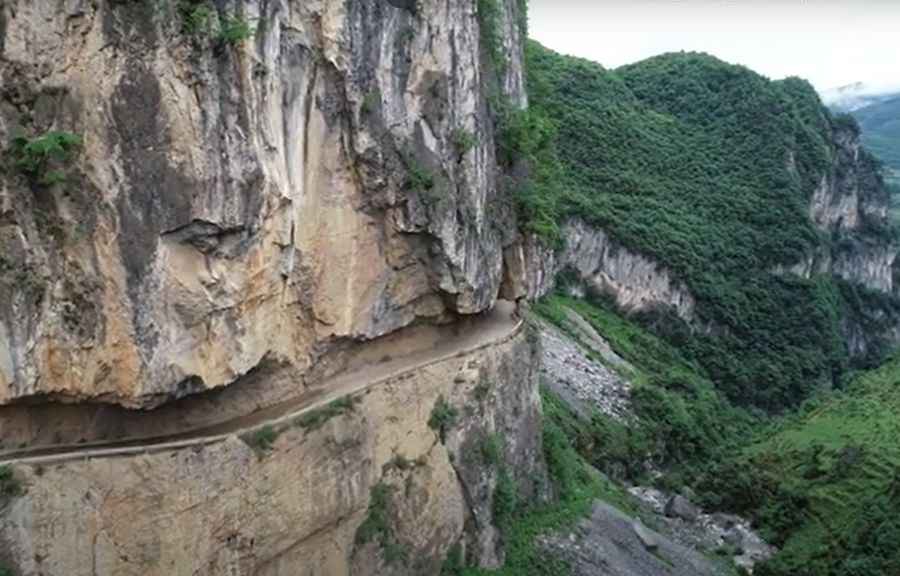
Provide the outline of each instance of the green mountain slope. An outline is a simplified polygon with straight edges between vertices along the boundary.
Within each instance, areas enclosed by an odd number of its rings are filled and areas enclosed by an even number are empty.
[[[707,478],[705,492],[723,499],[718,503],[752,516],[782,548],[781,553],[755,573],[764,576],[871,576],[900,574],[900,400],[900,357],[860,377],[845,392],[808,405],[804,411],[771,430],[742,454],[736,461]]]
[[[688,333],[682,326],[656,321],[663,331],[676,335],[689,356],[699,361],[720,387],[735,401],[777,410],[798,402],[816,385],[837,380],[848,365],[840,327],[845,312],[840,289],[830,277],[801,278],[775,273],[776,266],[791,264],[840,238],[824,238],[809,221],[808,208],[813,190],[833,163],[833,132],[846,128],[831,117],[808,82],[797,79],[772,82],[743,67],[730,65],[703,54],[667,54],[613,71],[585,60],[562,56],[531,42],[526,53],[532,120],[554,137],[558,153],[539,156],[538,175],[558,175],[564,185],[554,187],[551,180],[523,200],[528,215],[558,222],[575,215],[603,228],[619,241],[659,260],[683,279],[697,299],[701,321],[717,325],[718,331]],[[863,164],[876,180],[874,161],[863,151]],[[884,223],[872,221],[871,229],[882,230]]]
[[[863,131],[863,142],[872,152],[876,156],[894,171],[900,171],[900,95],[857,110],[851,113],[859,123]]]

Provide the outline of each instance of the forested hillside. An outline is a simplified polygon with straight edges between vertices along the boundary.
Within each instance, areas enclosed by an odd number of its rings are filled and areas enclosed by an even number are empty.
[[[897,237],[887,218],[888,188],[880,162],[858,143],[861,129],[852,116],[830,114],[809,84],[799,78],[774,81],[703,54],[667,54],[612,71],[588,61],[559,55],[531,42],[527,54],[530,109],[514,126],[533,167],[533,183],[519,197],[532,229],[553,244],[564,223],[576,218],[603,230],[625,247],[649,256],[684,282],[697,302],[696,318],[687,322],[670,310],[658,309],[623,318],[601,294],[586,293],[586,301],[560,296],[583,291],[573,273],[561,275],[557,293],[536,307],[543,316],[564,327],[565,309],[577,310],[637,369],[631,400],[636,417],[625,426],[599,414],[566,430],[583,457],[598,468],[636,483],[645,482],[649,461],[662,472],[655,484],[673,489],[689,485],[707,510],[725,510],[745,514],[781,552],[754,572],[766,576],[884,575],[900,573],[896,551],[900,536],[896,521],[898,469],[896,411],[900,366],[896,360],[856,378],[854,368],[877,365],[895,345],[890,337],[900,306],[891,290],[867,288],[863,274],[840,274],[842,258],[870,266],[866,250],[881,250],[891,258]],[[864,351],[860,339],[876,338],[879,344]]]
[[[900,171],[900,93],[891,98],[875,103],[852,112],[853,116],[858,120],[863,132],[863,141],[876,157],[880,159],[890,168],[895,171]]]
[[[722,500],[719,504],[752,516],[765,530],[771,541],[782,547],[782,553],[756,571],[761,576],[842,576],[900,574],[900,521],[897,514],[900,498],[900,421],[897,416],[900,405],[900,359],[895,358],[880,368],[857,378],[846,392],[823,397],[809,403],[800,412],[773,426],[734,460],[709,475],[706,494],[715,494]]]
[[[559,55],[531,42],[527,51],[531,122],[557,150],[534,153],[538,184],[522,200],[536,230],[552,235],[552,224],[575,216],[601,228],[623,244],[655,258],[684,281],[697,301],[699,318],[692,330],[665,313],[645,319],[704,367],[712,379],[733,401],[778,411],[796,404],[817,387],[838,384],[851,361],[842,328],[851,309],[847,301],[886,306],[881,297],[860,286],[839,280],[819,266],[802,275],[783,272],[799,263],[858,249],[846,228],[823,231],[810,218],[810,205],[824,178],[843,178],[842,153],[836,141],[852,138],[857,129],[849,117],[832,118],[810,85],[799,78],[772,82],[745,68],[731,65],[699,53],[667,54],[613,71],[584,60]],[[863,149],[852,173],[860,195],[877,204],[887,198],[875,160]],[[858,230],[868,246],[888,242],[892,234],[882,213],[861,211]]]

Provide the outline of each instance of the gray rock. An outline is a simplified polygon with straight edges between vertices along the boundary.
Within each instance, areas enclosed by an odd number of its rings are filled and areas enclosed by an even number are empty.
[[[567,532],[543,540],[543,544],[549,552],[566,560],[571,566],[573,576],[714,576],[720,574],[720,570],[701,554],[690,548],[674,542],[667,536],[651,529],[606,503],[595,502],[590,520],[591,527],[588,531],[581,530],[575,542],[571,541]]]
[[[651,551],[655,550],[659,547],[659,543],[654,533],[647,528],[639,521],[635,521],[632,525],[632,528],[642,545],[647,549]]]
[[[691,522],[695,521],[698,517],[700,512],[698,508],[681,495],[673,495],[665,505],[664,512],[667,517],[674,518],[680,518],[686,521]]]
[[[725,544],[738,548],[742,548],[744,540],[744,536],[742,532],[736,527],[734,527],[729,530],[723,535],[723,540]]]

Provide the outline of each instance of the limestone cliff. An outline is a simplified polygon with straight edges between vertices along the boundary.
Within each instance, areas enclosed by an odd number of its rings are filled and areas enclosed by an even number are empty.
[[[25,493],[0,506],[0,565],[11,566],[16,574],[204,575],[232,574],[328,576],[388,574],[434,576],[448,550],[457,543],[472,563],[489,567],[503,560],[502,546],[493,523],[493,495],[500,475],[509,474],[523,497],[539,499],[548,485],[541,448],[537,339],[521,330],[496,345],[395,378],[343,404],[343,409],[312,414],[272,431],[250,433],[211,445],[108,458],[74,460],[44,465],[16,465],[14,471]],[[436,426],[435,409],[449,408],[455,415]],[[366,521],[376,513],[383,522]]]
[[[887,233],[889,194],[879,175],[874,159],[861,145],[859,128],[854,124],[835,123],[832,129],[832,161],[829,173],[822,175],[820,185],[815,189],[810,204],[810,216],[816,225],[830,240],[830,245],[794,267],[794,272],[807,277],[815,273],[829,272],[849,282],[860,284],[870,289],[886,293],[893,292],[893,267],[898,247]]]
[[[473,314],[493,306],[501,282],[504,246],[513,241],[514,216],[499,197],[487,87],[498,87],[514,105],[524,105],[518,2],[505,0],[492,30],[509,56],[507,65],[495,71],[485,53],[475,2],[371,0],[62,1],[7,0],[0,8],[0,147],[4,160],[0,177],[0,404],[25,399],[105,402],[140,408],[231,383],[267,360],[290,363],[301,373],[335,342],[371,339],[420,321],[442,321],[455,314]],[[72,137],[60,154],[39,149],[60,134]]]
[[[569,288],[582,297],[585,289],[612,297],[618,306],[627,313],[640,312],[659,307],[671,308],[683,321],[693,322],[696,302],[686,286],[662,264],[617,242],[601,229],[593,227],[578,219],[572,219],[561,228],[565,244],[561,250],[555,250],[544,245],[538,238],[528,237],[525,242],[508,247],[506,259],[510,270],[509,287],[510,296],[526,296],[533,299],[546,295],[555,287],[561,273],[566,273],[574,282]],[[517,278],[524,279],[523,283],[517,285]]]

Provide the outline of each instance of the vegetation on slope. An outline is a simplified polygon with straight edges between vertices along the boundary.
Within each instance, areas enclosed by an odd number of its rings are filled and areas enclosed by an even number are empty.
[[[801,412],[772,427],[766,434],[732,461],[711,472],[702,484],[710,503],[748,514],[783,551],[754,573],[764,576],[875,576],[900,574],[900,418],[900,360],[899,356],[876,370],[861,375],[843,392],[808,402]]]
[[[669,471],[665,483],[678,484],[691,481],[696,473],[709,463],[718,461],[734,451],[750,432],[754,419],[744,411],[733,407],[719,393],[697,364],[687,359],[675,348],[637,324],[618,315],[609,304],[601,302],[592,303],[560,296],[551,296],[536,304],[535,310],[565,331],[565,307],[574,310],[604,336],[617,354],[631,363],[636,372],[626,375],[633,385],[631,404],[636,418],[627,424],[598,413],[590,421],[566,427],[568,435],[588,462],[615,478],[635,482],[649,482],[649,469]]]
[[[777,267],[795,263],[833,239],[821,237],[808,217],[808,204],[815,186],[831,165],[833,120],[808,83],[795,78],[774,83],[750,71],[701,54],[668,54],[613,71],[584,60],[558,55],[532,42],[526,52],[531,115],[544,133],[553,135],[556,153],[539,156],[546,166],[536,171],[561,174],[565,185],[542,188],[541,204],[523,202],[544,219],[559,221],[574,215],[603,228],[623,244],[657,258],[683,279],[697,299],[700,320],[719,327],[714,332],[690,332],[670,322],[660,325],[666,333],[678,335],[687,354],[700,362],[719,387],[734,401],[777,411],[800,402],[817,386],[839,380],[848,362],[840,331],[843,306],[836,284],[828,277],[807,280],[774,272]]]
[[[497,570],[464,567],[462,559],[455,554],[449,554],[441,576],[561,576],[571,573],[570,565],[541,547],[538,540],[540,535],[549,534],[570,527],[579,519],[588,515],[595,499],[603,499],[625,510],[630,510],[630,499],[623,490],[590,469],[576,450],[567,431],[578,420],[565,405],[549,391],[542,389],[543,415],[543,433],[542,444],[550,478],[557,500],[553,503],[534,505],[519,499],[514,493],[509,501],[509,509],[500,518],[499,527],[502,531],[505,553],[505,564]]]
[[[892,98],[878,102],[852,112],[862,128],[862,138],[865,145],[872,153],[893,170],[900,171],[900,94]]]

